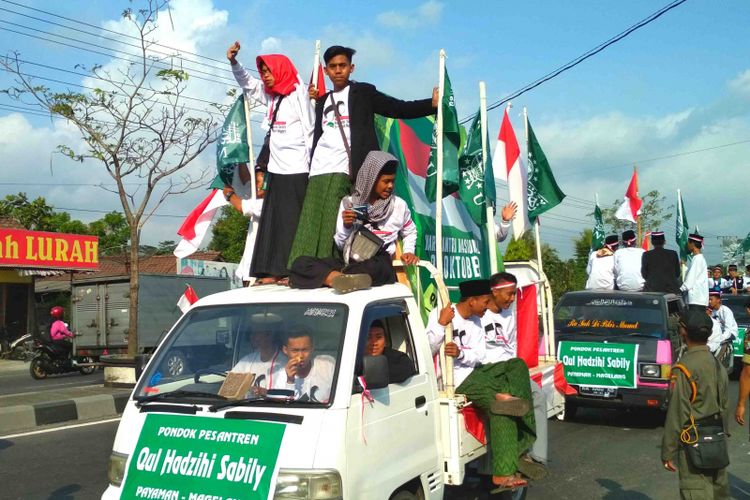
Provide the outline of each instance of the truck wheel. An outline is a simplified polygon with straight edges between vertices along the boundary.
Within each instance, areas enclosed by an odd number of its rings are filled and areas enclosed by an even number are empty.
[[[391,495],[390,500],[420,500],[420,498],[412,492],[407,490],[403,490],[396,492],[392,497]]]
[[[36,358],[31,361],[30,368],[30,373],[32,377],[36,380],[40,380],[46,378],[48,374],[47,373],[42,366],[40,358]]]
[[[504,492],[496,497],[503,500],[523,500],[527,497],[528,487],[524,487],[513,491],[508,491]]]
[[[168,354],[164,362],[164,368],[168,375],[174,377],[179,376],[185,372],[187,368],[187,360],[183,353],[179,350],[174,350]]]

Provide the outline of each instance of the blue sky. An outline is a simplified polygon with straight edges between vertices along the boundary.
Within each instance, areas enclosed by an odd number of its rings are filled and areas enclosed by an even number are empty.
[[[719,235],[746,235],[749,229],[743,208],[747,198],[750,142],[716,148],[726,144],[750,140],[750,70],[747,29],[750,18],[750,2],[737,0],[720,2],[690,0],[566,73],[514,100],[511,118],[521,138],[521,108],[526,105],[536,132],[568,201],[543,218],[542,238],[569,257],[572,237],[591,224],[588,207],[576,199],[592,200],[596,192],[605,206],[623,196],[635,161],[678,154],[671,158],[639,163],[641,193],[658,188],[673,204],[677,187],[683,189],[689,221],[706,233],[708,262],[720,259]],[[244,44],[239,59],[250,61],[259,52],[289,53],[303,76],[310,73],[314,40],[357,47],[355,78],[373,83],[386,92],[404,98],[426,97],[437,80],[437,52],[444,47],[461,117],[469,116],[478,106],[477,81],[487,82],[489,103],[499,99],[588,50],[665,5],[667,1],[602,1],[450,2],[446,1],[346,2],[172,0],[174,31],[166,28],[169,19],[163,15],[159,41],[221,61],[199,60],[200,69],[226,78],[224,50],[236,38]],[[80,209],[119,209],[116,197],[91,186],[56,186],[48,184],[108,182],[99,166],[73,163],[51,154],[58,143],[76,140],[74,131],[61,122],[0,108],[0,151],[5,161],[0,183],[0,194],[25,190],[32,196],[43,195],[55,206]],[[88,36],[10,13],[14,11],[92,31],[96,30],[0,1],[0,46],[4,52],[19,50],[23,59],[75,71],[75,63],[115,63],[105,57],[10,33],[10,22],[82,39],[106,47],[116,47],[115,40]],[[22,4],[118,31],[124,29],[117,18],[127,3],[107,0],[50,2],[20,0]],[[177,237],[178,217],[154,217],[143,230],[146,243]],[[218,78],[213,81],[192,80],[187,93],[219,101],[231,84]],[[200,191],[169,198],[157,212],[166,215],[184,214],[198,202]],[[80,84],[82,77],[30,65],[27,72]],[[193,168],[212,170],[213,147]],[[500,121],[500,109],[490,114],[490,136],[496,136]],[[75,216],[87,221],[101,215],[92,212],[71,212]],[[19,186],[8,183],[28,181],[30,168],[38,185]],[[0,75],[2,88],[11,83],[6,75]],[[6,96],[0,96],[0,104],[13,104]],[[662,228],[673,234],[673,221]],[[682,153],[709,148],[716,149],[692,154]]]

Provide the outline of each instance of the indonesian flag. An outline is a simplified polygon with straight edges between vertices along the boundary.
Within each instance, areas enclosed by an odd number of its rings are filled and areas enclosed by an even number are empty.
[[[522,163],[520,155],[520,149],[508,115],[508,110],[506,107],[500,129],[496,148],[492,160],[495,172],[499,173],[499,178],[508,185],[510,201],[517,203],[518,211],[511,224],[514,232],[514,239],[519,239],[529,227],[528,222],[527,193],[527,172]]]
[[[517,319],[517,357],[523,359],[530,369],[536,367],[539,361],[539,319],[537,305],[537,284],[531,284],[520,289],[517,295],[516,313]]]
[[[643,202],[638,195],[638,186],[637,171],[634,172],[624,198],[624,202],[618,209],[615,214],[616,218],[622,220],[627,220],[636,224],[638,216],[641,212],[641,209]]]
[[[319,60],[318,61],[310,76],[310,80],[309,85],[315,85],[317,90],[317,94],[318,98],[324,97],[326,90],[323,68]],[[316,75],[316,68],[317,70],[317,78]]]
[[[185,291],[178,301],[177,305],[183,313],[183,314],[187,312],[191,307],[198,299],[198,297],[191,285],[188,284]]]
[[[219,189],[213,189],[209,195],[194,209],[190,212],[177,232],[182,238],[173,253],[177,258],[185,258],[197,251],[203,241],[215,214],[218,209],[228,204],[223,194],[223,191]]]

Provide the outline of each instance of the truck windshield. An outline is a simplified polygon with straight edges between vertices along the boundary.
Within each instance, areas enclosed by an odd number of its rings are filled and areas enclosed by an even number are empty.
[[[624,335],[635,334],[652,336],[658,338],[665,338],[666,333],[666,322],[661,302],[657,299],[652,297],[602,298],[587,296],[564,296],[559,303],[555,311],[555,329],[560,332],[567,333],[585,333],[593,335]]]
[[[723,305],[727,306],[732,312],[737,323],[744,326],[750,325],[750,317],[747,312],[745,305],[750,299],[748,299],[747,295],[740,295],[736,296],[732,296],[724,297],[722,300]]]
[[[332,399],[338,361],[345,331],[347,308],[344,304],[297,303],[267,304],[248,304],[202,307],[189,311],[166,338],[140,379],[135,397],[141,401],[157,399],[176,403],[180,400],[213,399],[257,399],[259,404],[278,404],[279,398],[285,402],[301,402],[324,405]]]

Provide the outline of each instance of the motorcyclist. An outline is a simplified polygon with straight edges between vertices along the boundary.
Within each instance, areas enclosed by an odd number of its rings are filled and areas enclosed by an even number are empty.
[[[63,357],[69,357],[72,349],[72,341],[74,334],[68,330],[67,325],[63,320],[64,314],[64,308],[60,306],[53,306],[50,311],[50,315],[52,319],[52,323],[50,327],[50,337],[52,342],[61,353]]]

